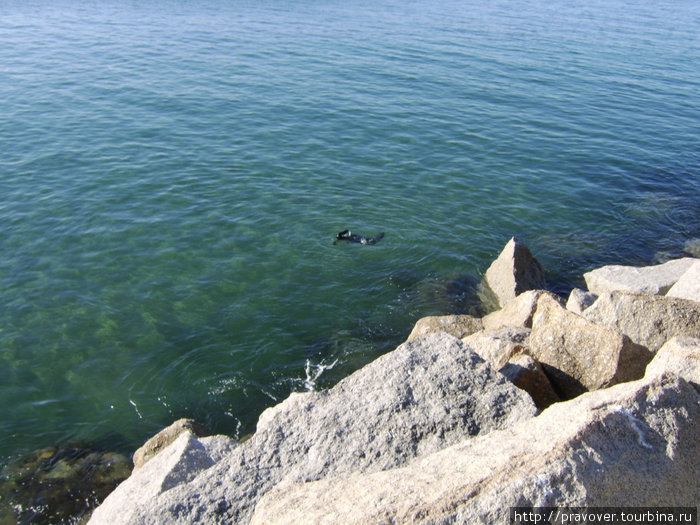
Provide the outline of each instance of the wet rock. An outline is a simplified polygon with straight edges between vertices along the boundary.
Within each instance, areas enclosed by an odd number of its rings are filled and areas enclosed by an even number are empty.
[[[620,292],[602,293],[596,302],[583,313],[583,317],[594,323],[614,329],[624,334],[637,344],[645,346],[654,354],[667,341],[675,336],[700,338],[700,303],[686,299],[638,293]]]
[[[571,291],[566,304],[566,309],[572,312],[580,315],[583,311],[594,303],[598,295],[576,288]]]
[[[525,349],[521,349],[521,351],[512,356],[504,366],[499,371],[510,381],[517,387],[529,393],[536,406],[540,409],[544,409],[561,400],[555,392],[549,380],[545,374],[541,366],[537,361],[527,354]]]
[[[5,467],[0,475],[0,523],[36,524],[75,523],[87,516],[120,483],[130,475],[132,463],[125,455],[109,452],[101,452],[78,446],[68,445],[43,449]]]
[[[693,257],[700,258],[700,239],[696,238],[695,239],[691,239],[685,242],[684,247],[684,251]]]
[[[507,302],[503,308],[487,315],[482,318],[483,325],[486,330],[496,330],[503,327],[510,326],[515,326],[528,328],[532,328],[532,319],[536,310],[538,300],[542,295],[546,295],[563,305],[563,301],[556,295],[543,290],[532,290],[522,293],[517,297]]]
[[[485,303],[493,309],[501,308],[509,301],[527,290],[544,289],[546,286],[544,269],[526,246],[513,237],[506,245],[498,257],[487,270],[484,276],[482,289]]]
[[[700,303],[700,259],[698,259],[680,278],[670,289],[666,295],[670,297],[674,297],[692,300]]]
[[[133,458],[134,470],[138,470],[148,461],[170,444],[183,432],[188,432],[199,437],[204,437],[213,434],[206,426],[191,419],[183,419],[185,418],[176,421],[149,439],[143,446],[136,450]]]
[[[460,339],[480,330],[484,327],[480,318],[476,318],[466,314],[461,315],[430,316],[422,318],[417,321],[407,339],[409,341],[428,334],[443,332]]]
[[[584,274],[585,280],[589,291],[598,295],[614,291],[626,291],[660,295],[664,295],[697,259],[691,258],[683,258],[670,261],[661,265],[639,267],[616,265],[605,266]]]
[[[474,438],[416,460],[405,467],[382,472],[342,475],[319,481],[277,487],[261,499],[251,524],[343,523],[347,525],[377,523],[508,523],[509,507],[573,506],[590,507],[615,506],[696,506],[700,496],[697,474],[700,468],[700,406],[698,394],[683,378],[663,376],[623,384],[583,395],[573,401],[554,404],[538,417],[522,421],[512,427]]]
[[[543,367],[558,394],[565,399],[570,399],[586,391],[603,388],[642,377],[646,366],[652,358],[652,354],[645,348],[632,342],[629,338],[612,328],[597,325],[582,317],[567,310],[549,296],[541,296],[538,302],[529,343],[531,354]]]
[[[419,455],[431,453],[470,437],[505,427],[536,414],[536,408],[527,394],[514,387],[461,341],[444,333],[429,335],[407,342],[346,378],[330,390],[296,395],[261,416],[256,434],[218,462],[189,481],[132,504],[125,498],[117,505],[108,498],[104,505],[120,509],[120,513],[96,513],[92,523],[133,523],[164,524],[201,522],[210,523],[247,523],[258,500],[273,487],[352,472],[374,472],[400,466]],[[132,476],[136,480],[166,453],[166,449]]]

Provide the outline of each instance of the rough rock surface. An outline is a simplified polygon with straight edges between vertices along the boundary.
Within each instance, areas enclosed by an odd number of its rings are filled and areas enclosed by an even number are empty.
[[[663,264],[653,266],[639,267],[616,265],[605,266],[583,274],[589,291],[599,295],[607,292],[618,291],[625,291],[661,295],[665,294],[697,259],[691,258],[683,258],[670,261]]]
[[[646,376],[657,376],[667,373],[672,373],[680,376],[684,378],[700,392],[700,339],[691,338],[675,337],[668,341],[657,353],[652,361],[648,366],[646,372]]]
[[[292,396],[281,405],[262,415],[256,433],[221,460],[190,480],[132,503],[116,492],[103,505],[122,509],[117,513],[99,513],[92,523],[133,524],[247,523],[259,498],[275,486],[353,472],[374,472],[403,465],[418,455],[429,454],[470,437],[509,426],[519,420],[533,416],[537,410],[529,396],[516,388],[458,339],[443,333],[426,336],[404,344],[361,369],[327,391]],[[181,440],[197,440],[187,432],[136,473],[133,484]],[[202,455],[200,465],[207,462]]]
[[[698,259],[680,278],[670,289],[666,295],[672,297],[682,298],[700,302],[700,259]]]
[[[613,329],[594,324],[586,319],[563,308],[560,303],[545,295],[538,300],[537,310],[533,319],[533,326],[529,341],[530,352],[535,359],[540,362],[558,394],[565,399],[570,399],[588,390],[594,390],[642,377],[652,355],[647,349],[634,343],[627,337]]]
[[[513,237],[506,245],[498,257],[487,270],[484,276],[485,303],[488,308],[490,302],[495,302],[496,308],[502,307],[510,300],[527,290],[544,289],[546,285],[544,269],[526,246]],[[490,292],[494,295],[488,298]]]
[[[580,315],[583,311],[594,303],[598,295],[576,288],[571,291],[566,304],[566,309]]]
[[[583,313],[583,317],[596,324],[613,328],[626,335],[634,342],[644,346],[654,353],[668,340],[675,336],[700,338],[700,303],[686,299],[637,293],[621,292],[612,292],[600,295],[597,301]]]
[[[94,512],[89,522],[91,524],[146,523],[150,521],[147,517],[149,505],[156,497],[190,481],[231,452],[237,443],[229,437],[217,436],[199,439],[192,433],[184,431],[169,445],[155,455],[137,471],[112,492]]]
[[[503,367],[498,371],[501,373],[518,388],[528,392],[539,409],[544,409],[552,404],[560,401],[559,397],[554,390],[549,380],[545,374],[540,364],[525,352],[514,354]]]
[[[532,328],[532,319],[536,310],[538,300],[542,295],[546,295],[563,304],[562,300],[554,294],[543,290],[531,290],[523,293],[506,303],[503,308],[487,315],[482,318],[484,329],[489,330],[496,330],[503,327],[510,326],[515,326],[527,328]]]
[[[137,470],[153,457],[170,444],[183,432],[188,432],[200,437],[210,436],[212,433],[206,426],[191,419],[179,419],[149,439],[143,446],[136,450],[133,457],[134,470]]]
[[[475,438],[414,461],[405,467],[371,474],[359,474],[276,488],[260,501],[252,521],[256,525],[313,523],[317,524],[424,523],[507,523],[509,506],[696,506],[700,496],[697,474],[700,470],[700,407],[698,393],[684,379],[666,375],[615,386],[609,389],[588,393],[574,400],[553,405],[538,417],[523,421],[513,427]]]
[[[494,368],[498,370],[503,367],[510,358],[521,349],[522,345],[526,345],[530,334],[530,329],[514,326],[507,326],[496,330],[490,331],[484,330],[462,338],[462,341],[473,349]]]
[[[428,334],[442,332],[447,333],[459,339],[474,333],[482,329],[483,325],[481,319],[465,314],[459,315],[431,316],[422,318],[417,321],[407,339],[409,341]]]

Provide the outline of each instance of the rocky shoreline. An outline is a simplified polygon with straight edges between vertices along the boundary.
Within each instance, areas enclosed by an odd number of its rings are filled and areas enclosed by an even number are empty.
[[[419,319],[405,343],[349,376],[328,391],[297,393],[260,415],[255,434],[239,442],[226,436],[211,436],[209,429],[191,420],[179,420],[155,436],[133,455],[133,472],[126,457],[76,449],[46,449],[3,473],[6,479],[0,500],[17,500],[0,515],[0,523],[41,521],[52,517],[66,523],[86,523],[90,507],[105,499],[90,517],[90,524],[215,523],[503,523],[510,507],[696,506],[700,496],[696,479],[700,467],[700,251],[686,250],[691,256],[648,267],[606,266],[584,274],[587,290],[574,289],[566,300],[546,290],[543,267],[523,244],[512,238],[484,275],[479,294],[487,316],[447,315]],[[20,490],[38,484],[30,503],[19,504]],[[60,491],[83,494],[64,510]]]
[[[494,311],[482,318],[461,315],[421,318],[405,343],[325,391],[295,394],[261,414],[254,436],[242,443],[224,436],[206,436],[190,422],[178,422],[150,440],[138,454],[137,468],[94,512],[89,524],[258,523],[503,523],[511,506],[696,506],[700,496],[697,474],[700,470],[700,259],[689,257],[646,268],[607,266],[584,275],[589,290],[573,290],[567,302],[545,290],[544,271],[526,247],[513,238],[484,276],[483,295]]]

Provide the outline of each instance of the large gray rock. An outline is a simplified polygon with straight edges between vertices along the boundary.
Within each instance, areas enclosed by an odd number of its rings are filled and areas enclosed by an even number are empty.
[[[536,406],[540,409],[544,409],[548,407],[552,404],[560,401],[559,397],[554,390],[547,376],[539,363],[527,353],[527,349],[523,349],[520,353],[515,353],[499,371],[501,373],[516,386],[530,394]]]
[[[665,294],[697,259],[691,258],[683,258],[670,261],[663,264],[653,266],[639,267],[616,265],[605,266],[584,274],[584,278],[589,291],[598,295],[608,292],[617,291],[625,291],[661,295]]]
[[[691,338],[675,337],[662,346],[648,366],[646,370],[646,376],[659,376],[665,373],[672,373],[683,377],[700,392],[700,339]]]
[[[526,246],[513,237],[506,245],[498,257],[487,270],[484,276],[482,289],[484,302],[487,307],[497,308],[502,307],[509,301],[527,290],[544,289],[546,285],[544,269]]]
[[[428,334],[442,332],[447,333],[459,339],[474,333],[482,329],[483,325],[481,319],[465,314],[457,315],[431,316],[422,318],[417,321],[407,339],[409,341]]]
[[[375,472],[403,465],[418,455],[429,454],[469,437],[493,431],[534,415],[537,411],[529,396],[516,388],[458,339],[439,332],[408,342],[343,380],[330,390],[296,395],[261,416],[256,433],[220,461],[189,481],[132,504],[122,500],[122,510],[94,523],[135,524],[247,523],[258,500],[273,487],[353,472]],[[146,471],[167,449],[144,466],[137,474]]]
[[[136,450],[133,457],[134,470],[140,469],[144,464],[177,439],[180,434],[184,432],[188,432],[196,436],[203,437],[213,434],[206,426],[191,419],[185,419],[183,418],[176,421],[149,439],[143,446]]]
[[[644,346],[654,353],[668,340],[675,336],[700,338],[700,303],[686,299],[637,293],[619,292],[603,293],[593,305],[584,311],[583,316],[591,322],[615,329],[626,335],[634,342]]]
[[[192,432],[184,431],[173,441],[151,458],[114,490],[94,512],[89,522],[91,524],[148,523],[149,506],[157,497],[191,481],[203,472],[209,469],[230,452],[236,444],[234,440],[221,436],[198,439]]]
[[[514,326],[528,328],[532,328],[532,319],[536,310],[538,300],[542,295],[546,295],[563,304],[563,301],[553,293],[542,290],[532,290],[524,292],[508,302],[501,309],[487,315],[482,318],[483,325],[485,330],[495,330],[509,326]]]
[[[540,364],[531,357],[527,345],[531,329],[515,326],[506,326],[497,330],[489,331],[484,330],[463,338],[462,341],[474,350],[516,386],[529,394],[538,408],[542,409],[560,400]]]
[[[680,278],[670,289],[666,295],[672,297],[682,298],[700,302],[700,259],[698,259]]]
[[[566,309],[580,315],[583,311],[594,303],[597,298],[597,295],[577,288],[574,288],[570,293],[569,297],[566,303]]]
[[[484,330],[462,338],[463,342],[473,349],[495,369],[499,370],[517,352],[522,345],[526,345],[530,334],[530,329],[514,326],[507,326],[496,330]]]
[[[371,474],[356,474],[277,488],[266,495],[258,504],[252,523],[256,525],[396,523],[429,524],[475,523],[508,523],[509,507],[575,506],[586,507],[619,506],[696,506],[700,496],[697,474],[700,470],[700,396],[686,381],[675,376],[659,376],[585,394],[574,400],[553,405],[536,418],[523,421],[513,427],[469,440],[414,461],[405,467]]]
[[[543,367],[558,394],[565,399],[569,399],[589,390],[595,390],[642,377],[646,366],[653,356],[647,349],[634,343],[627,337],[614,329],[596,325],[584,318],[567,310],[549,296],[540,296],[533,322],[533,326],[529,341],[529,348],[532,355]]]

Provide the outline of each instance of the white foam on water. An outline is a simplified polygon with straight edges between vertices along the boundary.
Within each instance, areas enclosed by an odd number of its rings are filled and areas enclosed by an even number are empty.
[[[325,364],[322,360],[319,364],[313,364],[307,358],[305,370],[306,377],[303,382],[307,392],[315,391],[316,387],[316,382],[323,373],[324,372],[333,368],[338,362],[338,358],[329,364]]]

